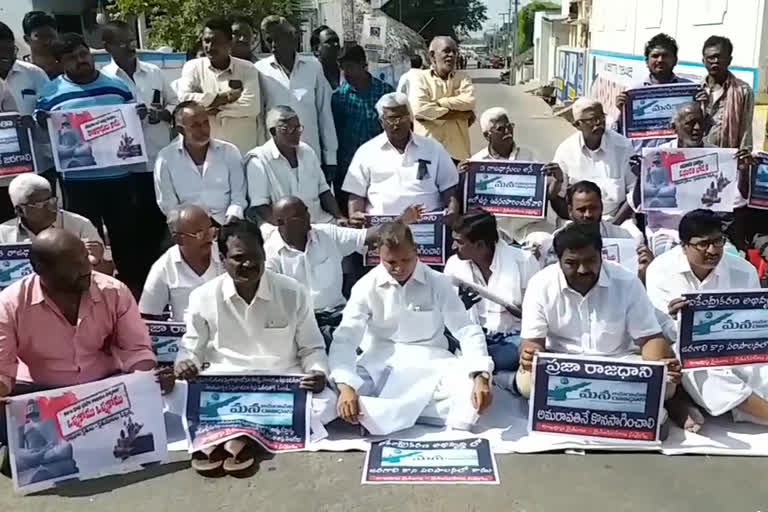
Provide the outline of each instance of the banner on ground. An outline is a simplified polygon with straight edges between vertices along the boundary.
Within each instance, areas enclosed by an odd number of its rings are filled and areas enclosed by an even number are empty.
[[[738,190],[738,177],[736,149],[702,148],[644,148],[642,152],[641,185],[642,211],[659,211],[671,213],[682,213],[700,208],[731,213]]]
[[[362,484],[500,484],[495,460],[488,439],[471,439],[444,441],[425,441],[385,440],[371,443],[363,469]]]
[[[498,216],[516,217],[541,219],[546,217],[546,177],[542,171],[544,164],[532,162],[483,160],[469,162],[470,168],[466,175],[464,191],[464,210],[474,207],[481,208]]]
[[[124,472],[129,469],[140,469],[140,465],[165,461],[167,457],[167,444],[161,392],[152,372],[138,372],[132,374],[65,388],[12,397],[6,407],[10,453],[14,487],[17,492],[28,493],[48,488],[60,481],[82,479]]]
[[[666,379],[666,366],[659,362],[621,360],[610,358],[540,353],[534,359],[534,383],[529,403],[529,432],[567,435],[582,438],[606,438],[641,443],[654,443],[659,441],[660,423]]]
[[[671,122],[679,106],[685,103],[693,101],[699,89],[699,84],[691,83],[659,85],[626,90],[628,98],[624,108],[623,117],[623,125],[624,135],[630,139],[651,139],[668,138],[673,140],[676,136],[676,132],[671,126]]]
[[[33,271],[31,263],[29,259],[29,252],[31,244],[25,243],[23,244],[0,244],[0,290],[4,289],[27,275],[31,274]]]
[[[48,120],[48,127],[56,169],[60,172],[68,172],[117,166],[123,166],[147,162],[147,155],[143,132],[135,104],[103,106],[72,110],[52,111]]]
[[[201,376],[188,383],[186,411],[183,419],[191,453],[242,436],[249,436],[271,453],[304,450],[309,440],[310,399],[311,393],[300,388],[301,375],[253,375],[233,375]]]
[[[151,321],[145,321],[148,328],[153,350],[157,358],[158,363],[167,364],[174,364],[179,348],[179,343],[186,331],[185,323],[181,322]]]
[[[633,239],[603,238],[602,256],[605,261],[611,261],[619,264],[634,274],[638,273],[639,264],[637,250],[637,242]]]
[[[427,265],[445,265],[447,248],[446,230],[443,220],[444,214],[440,212],[425,213],[417,222],[408,225],[416,243],[419,260]],[[369,228],[394,221],[399,217],[394,215],[366,215],[365,227]],[[377,266],[380,262],[378,248],[368,247],[364,256],[364,266]]]
[[[684,371],[702,368],[721,368],[747,364],[768,363],[768,294],[763,291],[730,291],[684,294],[688,302],[681,312],[679,339],[677,345],[678,355]]]
[[[760,209],[768,209],[768,153],[761,152],[755,158],[755,165],[751,176],[749,204],[749,207]]]
[[[36,163],[33,148],[31,131],[28,127],[22,126],[20,113],[15,112],[0,113],[0,176],[11,176],[36,171]]]

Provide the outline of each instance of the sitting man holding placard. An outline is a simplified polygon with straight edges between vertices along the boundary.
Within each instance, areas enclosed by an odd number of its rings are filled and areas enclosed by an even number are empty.
[[[346,421],[354,424],[361,423],[371,434],[384,435],[410,427],[419,422],[468,430],[491,403],[490,379],[493,366],[482,329],[471,321],[449,278],[431,269],[419,261],[414,240],[409,227],[394,221],[382,226],[379,232],[379,247],[381,263],[355,285],[330,349],[331,376],[339,388],[338,413]],[[446,326],[459,341],[462,355],[458,357],[451,353],[444,333]],[[358,359],[356,351],[361,344],[364,351]]]
[[[726,241],[722,221],[715,213],[708,210],[694,210],[683,217],[679,226],[681,245],[660,256],[648,267],[647,278],[648,296],[656,309],[665,335],[672,342],[678,340],[678,326],[676,320],[680,311],[687,303],[682,294],[701,291],[760,290],[760,285],[755,268],[747,261],[732,254],[725,253],[723,248]],[[768,364],[752,364],[723,369],[705,369],[686,371],[683,375],[683,386],[693,399],[711,415],[718,416],[730,411],[734,420],[768,424]]]
[[[239,220],[221,227],[217,243],[226,272],[191,292],[186,320],[187,326],[176,361],[176,375],[182,379],[191,379],[209,365],[211,370],[231,373],[261,371],[276,374],[303,373],[302,387],[317,394],[312,405],[314,419],[326,423],[336,417],[333,408],[336,399],[326,387],[328,363],[322,336],[315,320],[309,291],[293,279],[265,270],[265,256],[261,232],[255,223]],[[203,474],[223,467],[228,472],[241,471],[253,464],[253,455],[246,448],[252,441],[241,437],[193,455],[193,467]]]

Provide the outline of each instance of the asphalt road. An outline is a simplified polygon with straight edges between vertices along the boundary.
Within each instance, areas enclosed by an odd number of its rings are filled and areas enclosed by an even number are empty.
[[[183,460],[135,473],[89,481],[27,497],[13,497],[10,480],[0,477],[0,510],[67,512],[98,511],[120,512],[169,511],[337,511],[341,512],[428,511],[454,512],[490,510],[508,512],[568,511],[613,512],[707,512],[712,511],[745,512],[768,511],[767,461],[760,458],[686,456],[674,457],[650,454],[524,455],[503,455],[497,457],[501,480],[500,486],[460,486],[360,485],[363,453],[288,453],[262,461],[254,475],[248,478],[202,479]],[[498,83],[498,71],[473,72],[477,78],[478,116],[486,107],[502,105],[509,110],[515,122],[518,143],[537,150],[541,159],[550,159],[558,143],[573,130],[565,121],[550,118],[548,106],[537,99]],[[475,125],[473,132],[473,150],[482,148],[481,130]]]

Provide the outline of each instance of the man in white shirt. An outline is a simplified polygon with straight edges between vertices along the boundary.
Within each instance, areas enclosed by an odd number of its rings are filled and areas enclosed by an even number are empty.
[[[385,435],[414,425],[417,421],[468,430],[491,403],[490,381],[493,363],[487,352],[485,337],[480,326],[471,322],[449,279],[418,261],[415,243],[409,228],[402,223],[394,222],[383,225],[378,233],[381,263],[355,285],[330,349],[331,376],[339,388],[338,414],[347,422],[363,424],[372,434]],[[459,341],[462,355],[458,357],[450,352],[444,332],[446,326]],[[365,348],[359,359],[355,352],[361,344]]]
[[[302,56],[297,53],[296,29],[284,18],[279,16],[267,16],[262,20],[261,27],[262,36],[273,54],[257,62],[255,66],[258,71],[265,110],[281,105],[289,106],[295,110],[305,126],[301,139],[312,148],[323,165],[326,181],[331,182],[336,171],[338,146],[331,104],[332,90],[325,76],[321,65],[315,58]]]
[[[411,130],[412,117],[407,97],[401,93],[390,93],[383,96],[376,105],[384,132],[363,145],[357,151],[348,170],[342,189],[349,194],[349,211],[351,222],[357,222],[360,213],[383,215],[397,215],[409,206],[417,204],[423,205],[426,212],[442,211],[446,212],[446,222],[449,226],[459,213],[459,203],[457,195],[458,173],[447,151],[436,140],[414,134]]]
[[[287,196],[298,196],[308,205],[312,223],[346,222],[332,193],[323,173],[320,162],[312,148],[301,141],[303,127],[297,113],[290,106],[280,105],[270,109],[267,115],[266,124],[271,138],[267,143],[249,152],[246,156],[246,170],[250,203],[251,207],[255,208],[259,221],[273,223],[272,205],[281,198]]]
[[[177,85],[179,100],[183,101],[194,100],[208,110],[213,137],[234,144],[242,155],[259,144],[263,139],[263,129],[260,124],[262,101],[258,74],[251,61],[235,58],[230,55],[232,44],[232,26],[229,20],[221,16],[214,16],[205,21],[202,37],[202,47],[206,56],[188,61],[184,65],[180,79]]]
[[[201,207],[220,225],[233,218],[242,218],[247,205],[245,175],[239,150],[231,143],[211,138],[209,117],[203,106],[193,101],[184,101],[179,104],[174,112],[175,123],[180,135],[160,152],[156,161],[154,176],[157,201],[162,212],[167,215],[173,207],[187,202]]]
[[[508,379],[513,376],[519,365],[520,319],[522,302],[529,280],[540,269],[537,260],[526,251],[511,246],[499,239],[496,217],[483,210],[474,210],[462,216],[453,227],[453,246],[456,253],[449,258],[444,270],[445,275],[452,276],[487,289],[505,302],[506,306],[479,296],[470,288],[459,286],[459,292],[469,312],[471,320],[481,326],[485,332],[489,354],[493,361],[495,372],[505,371]]]
[[[635,182],[635,177],[631,170],[630,159],[635,151],[630,141],[612,130],[606,130],[605,116],[602,105],[597,101],[587,98],[580,98],[572,106],[574,126],[579,130],[562,142],[555,152],[554,161],[560,165],[567,185],[583,180],[594,181],[601,189],[605,207],[604,214],[605,219],[619,225],[631,218],[633,212],[626,199]],[[553,206],[560,215],[565,211],[562,204],[557,206],[556,201],[552,200]]]
[[[708,210],[694,210],[683,217],[679,226],[681,245],[659,256],[649,267],[647,273],[647,291],[660,319],[665,336],[674,343],[678,338],[678,313],[687,304],[682,294],[702,291],[760,289],[760,285],[755,268],[747,261],[735,255],[724,253],[725,238],[721,219],[715,213]],[[768,424],[768,365],[762,364],[736,366],[729,369],[702,369],[683,373],[683,385],[695,402],[713,416],[719,416],[730,411],[734,420]]]
[[[410,58],[411,68],[407,72],[403,73],[398,82],[396,91],[404,94],[408,96],[410,88],[409,79],[422,70],[423,62],[421,56],[417,55],[412,55]]]
[[[639,279],[620,265],[602,260],[602,241],[598,233],[580,224],[571,224],[555,235],[554,246],[560,263],[545,268],[531,279],[523,301],[521,339],[521,359],[516,381],[517,390],[525,397],[530,395],[531,371],[534,354],[539,351],[620,358],[631,357],[639,352],[643,360],[667,361],[670,380],[673,384],[680,379],[680,367],[667,341],[663,336],[653,308]],[[674,394],[675,386],[667,384],[667,398]]]
[[[217,251],[213,247],[216,229],[207,213],[200,207],[193,205],[182,205],[170,210],[167,221],[174,245],[163,254],[153,265],[145,282],[139,303],[139,312],[146,318],[161,320],[165,318],[168,306],[170,306],[170,321],[183,321],[188,304],[190,294],[194,289],[225,272]]]

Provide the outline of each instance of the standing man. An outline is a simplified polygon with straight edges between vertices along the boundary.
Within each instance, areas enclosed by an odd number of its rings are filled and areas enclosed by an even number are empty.
[[[372,76],[367,69],[367,61],[364,49],[358,45],[344,47],[339,59],[346,81],[333,94],[332,105],[336,131],[339,140],[338,159],[338,168],[334,183],[336,197],[343,211],[347,210],[347,194],[341,190],[349,166],[357,150],[365,143],[381,133],[382,129],[375,106],[378,101],[383,95],[394,92],[390,85]]]
[[[339,59],[340,47],[340,39],[336,32],[326,25],[321,25],[312,31],[310,39],[310,46],[313,53],[320,62],[322,66],[324,74],[332,91],[336,91],[342,83],[342,77]]]
[[[250,18],[242,14],[235,14],[231,16],[232,41],[231,56],[240,59],[253,62],[253,33],[252,22]]]
[[[285,18],[278,16],[268,16],[261,21],[261,33],[272,55],[256,63],[266,110],[282,105],[290,106],[298,115],[304,126],[301,140],[310,146],[321,160],[327,183],[331,183],[336,172],[338,146],[331,105],[331,88],[323,72],[322,66],[314,58],[301,56],[297,52],[296,30]]]
[[[52,45],[58,36],[58,28],[56,20],[51,14],[41,11],[31,11],[26,13],[23,19],[22,24],[24,35],[24,40],[30,48],[29,62],[43,69],[50,79],[54,79],[63,72],[58,62],[53,54]]]
[[[261,98],[258,74],[250,61],[230,56],[233,40],[231,21],[221,16],[214,16],[205,21],[202,36],[202,47],[206,56],[185,62],[177,88],[180,101],[195,101],[207,109],[209,115],[212,137],[234,144],[242,154],[260,144],[262,132],[260,121],[261,109]]]
[[[103,68],[103,72],[123,81],[130,90],[138,102],[148,106],[148,115],[142,123],[148,159],[147,165],[134,173],[137,215],[136,222],[142,229],[142,235],[140,239],[141,276],[145,278],[153,263],[161,253],[161,246],[166,235],[165,217],[158,207],[154,187],[153,172],[157,156],[161,149],[170,143],[172,112],[178,102],[176,94],[161,69],[154,64],[142,62],[137,58],[135,37],[132,30],[126,22],[116,20],[110,22],[102,28],[102,39],[106,50],[112,57],[112,61]]]
[[[410,88],[409,82],[411,78],[419,74],[422,69],[423,63],[421,56],[417,55],[412,55],[410,58],[411,68],[401,76],[398,82],[397,91],[407,95],[409,94]]]
[[[456,42],[449,36],[437,36],[430,43],[429,52],[431,63],[431,69],[422,72],[409,81],[410,85],[409,99],[415,120],[414,132],[419,135],[429,136],[441,143],[456,162],[467,159],[470,155],[469,127],[474,123],[475,94],[471,79],[464,71],[457,71],[458,49]]]

